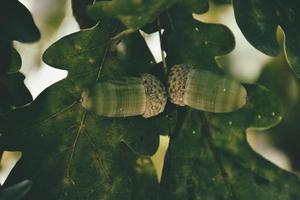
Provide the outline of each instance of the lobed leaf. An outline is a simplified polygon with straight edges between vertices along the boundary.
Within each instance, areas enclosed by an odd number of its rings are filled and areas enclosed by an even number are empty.
[[[285,34],[285,47],[286,57],[290,66],[299,78],[300,74],[300,61],[298,53],[300,50],[300,28],[299,20],[300,14],[298,10],[300,6],[300,2],[296,0],[289,0],[285,1],[275,0],[276,1],[268,0],[259,1],[251,0],[234,0],[233,2],[236,20],[241,30],[250,43],[259,50],[271,56],[279,55],[280,49],[276,39],[276,30],[279,25],[284,30]]]
[[[35,24],[30,12],[26,7],[17,0],[3,0],[0,4],[0,23],[2,27],[0,31],[1,40],[7,41],[16,40],[22,42],[32,42],[37,41],[40,37],[40,33],[38,29]]]
[[[297,189],[300,181],[294,176],[278,168],[255,153],[247,144],[246,132],[247,128],[260,129],[267,129],[276,125],[281,121],[281,105],[277,97],[264,87],[252,85],[247,87],[248,101],[245,107],[233,113],[221,114],[204,113],[188,108],[177,109],[178,115],[177,125],[172,135],[165,160],[160,191],[160,199],[253,199],[296,199],[300,194]],[[225,26],[213,24],[205,24],[192,19],[191,13],[179,7],[174,6],[169,11],[169,19],[162,19],[164,29],[163,42],[167,55],[167,62],[170,66],[180,63],[192,64],[200,68],[215,71],[220,71],[214,59],[215,56],[229,53],[234,47],[234,39],[230,31]]]
[[[218,67],[215,61],[215,56],[227,54],[233,50],[235,43],[233,35],[227,27],[219,24],[209,24],[203,23],[194,19],[189,9],[182,9],[180,4],[169,10],[169,17],[163,21],[165,22],[163,28],[166,29],[163,35],[163,45],[164,49],[167,53],[167,62],[169,66],[173,66],[174,64],[187,63],[203,69],[214,70],[218,70]]]
[[[40,37],[40,33],[33,20],[31,14],[25,6],[16,0],[3,0],[0,4],[0,22],[2,27],[0,30],[0,58],[1,56],[0,64],[0,115],[12,110],[30,103],[32,101],[32,97],[30,93],[24,84],[24,77],[19,71],[21,64],[21,60],[20,56],[16,50],[12,46],[12,41],[17,40],[21,42],[32,42],[37,41]]]
[[[96,24],[95,23],[95,22],[89,18],[86,12],[87,7],[95,1],[92,0],[72,0],[72,8],[73,14],[81,29],[88,28]]]
[[[153,1],[145,0],[114,0],[112,1],[96,1],[88,10],[88,14],[95,20],[99,20],[105,17],[110,17],[119,19],[126,27],[134,29],[138,29],[146,24],[151,22],[156,19],[157,16],[163,11],[167,9],[172,5],[179,0],[151,0]]]
[[[21,65],[21,60],[20,56],[17,51],[13,48],[9,42],[4,42],[0,44],[0,53],[3,57],[0,62],[0,115],[1,115],[22,106],[28,104],[32,101],[32,97],[30,93],[26,87],[23,82],[25,77],[18,71]]]
[[[246,107],[234,113],[217,115],[215,114],[202,114],[197,111],[189,109],[184,111],[181,124],[171,141],[167,154],[162,181],[160,193],[162,199],[241,199],[245,200],[250,199],[275,199],[282,200],[299,198],[300,194],[298,189],[300,185],[299,179],[295,176],[284,171],[266,160],[253,151],[247,143],[246,130],[249,127],[264,128],[273,126],[279,123],[281,117],[278,102],[274,102],[273,96],[268,94],[265,88],[257,86],[253,86],[248,89],[250,100]],[[266,108],[261,106],[261,101],[273,102]],[[261,123],[257,122],[258,113],[261,113]],[[271,115],[274,111],[277,115]]]
[[[12,113],[0,119],[0,131],[3,135],[0,139],[0,149],[13,150],[20,149],[23,153],[23,157],[16,168],[13,175],[8,180],[14,182],[25,177],[33,180],[35,186],[28,195],[29,199],[118,199],[156,199],[158,186],[152,163],[149,158],[141,155],[153,155],[158,147],[159,134],[168,131],[168,119],[163,115],[146,120],[142,117],[116,118],[110,118],[100,117],[82,108],[80,102],[82,90],[87,86],[95,84],[98,79],[115,78],[130,74],[137,75],[151,71],[155,65],[145,43],[138,34],[134,34],[122,42],[125,48],[130,50],[125,52],[115,49],[110,49],[111,42],[110,38],[116,34],[118,29],[118,24],[105,22],[91,29],[78,32],[65,37],[54,44],[45,52],[44,59],[46,63],[59,68],[68,69],[69,77],[61,83],[54,85],[34,101],[30,106]],[[140,57],[131,62],[136,55],[133,51],[139,51]],[[18,123],[18,127],[13,125]]]
[[[213,57],[229,53],[234,47],[234,39],[231,32],[225,26],[198,22],[192,18],[192,11],[206,12],[207,8],[207,1],[170,1],[149,2],[139,1],[114,1],[109,2],[97,1],[89,10],[90,14],[101,21],[95,27],[66,36],[51,46],[44,54],[44,61],[54,67],[68,70],[69,74],[67,79],[49,89],[30,106],[0,118],[0,150],[21,150],[25,154],[8,180],[14,182],[18,180],[29,179],[33,180],[36,186],[29,194],[28,199],[180,199],[254,199],[292,199],[299,198],[298,181],[294,176],[281,170],[259,156],[248,146],[245,133],[247,128],[264,129],[269,128],[279,123],[281,119],[280,103],[266,88],[259,86],[247,86],[249,101],[244,108],[234,113],[222,114],[203,113],[187,108],[174,108],[170,104],[162,115],[147,120],[140,117],[116,118],[100,117],[83,109],[80,103],[82,90],[103,79],[116,79],[122,76],[137,76],[144,73],[156,73],[162,70],[160,65],[156,65],[144,41],[138,33],[134,32],[115,46],[114,36],[120,34],[123,25],[135,30],[148,24],[151,31],[164,28],[163,46],[167,54],[167,65],[183,63],[190,64],[213,71],[220,71]],[[171,140],[166,159],[161,185],[159,190],[153,166],[148,156],[154,154],[158,146],[158,134],[170,134]],[[161,24],[149,24],[159,15]],[[169,112],[179,117],[176,122],[169,117]],[[134,4],[145,3],[137,9]],[[111,18],[119,20],[114,22]]]

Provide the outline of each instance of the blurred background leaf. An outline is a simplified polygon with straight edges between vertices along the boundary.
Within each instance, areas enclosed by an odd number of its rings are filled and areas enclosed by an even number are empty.
[[[292,169],[296,172],[299,172],[300,168],[299,158],[300,160],[299,147],[298,143],[300,136],[299,123],[298,123],[300,107],[299,100],[300,95],[299,90],[299,81],[293,72],[290,70],[283,54],[282,54],[271,62],[267,64],[259,81],[263,84],[267,86],[276,93],[283,103],[283,123],[269,130],[264,133],[259,133],[265,135],[270,135],[269,140],[278,148],[287,154],[290,160]]]
[[[258,49],[266,54],[273,56],[280,54],[280,49],[276,39],[276,30],[279,25],[284,30],[285,36],[285,52],[287,61],[298,77],[300,76],[300,61],[298,52],[300,51],[300,41],[299,37],[300,33],[300,28],[299,20],[300,14],[298,10],[300,6],[300,2],[296,0],[289,0],[285,1],[275,0],[276,1],[270,0],[257,1],[249,0],[234,0],[233,3],[237,22],[243,33],[250,43]]]

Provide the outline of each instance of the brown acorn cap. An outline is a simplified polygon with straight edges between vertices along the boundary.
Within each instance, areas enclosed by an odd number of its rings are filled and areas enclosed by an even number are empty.
[[[181,64],[179,65],[175,65],[172,67],[168,76],[168,92],[170,99],[171,102],[178,105],[183,106],[185,106],[184,100],[184,96],[188,75],[193,66],[185,64]]]
[[[144,118],[148,118],[157,115],[163,111],[165,107],[167,100],[167,96],[165,88],[161,82],[154,76],[149,74],[144,74],[142,77],[142,81],[145,88],[146,98],[146,106],[145,111],[143,115]]]

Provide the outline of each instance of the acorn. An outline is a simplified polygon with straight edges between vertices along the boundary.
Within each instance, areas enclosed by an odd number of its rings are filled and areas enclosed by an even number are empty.
[[[102,81],[96,84],[92,89],[88,90],[84,90],[82,93],[81,104],[85,109],[94,111],[97,115],[109,117],[124,117],[141,115],[145,118],[156,116],[164,110],[167,100],[167,94],[165,88],[159,80],[155,76],[148,74],[143,74],[140,78],[132,77],[125,77],[118,80],[114,80]]]
[[[180,106],[184,106],[186,105],[198,110],[216,113],[222,113],[231,112],[236,110],[242,107],[246,104],[247,94],[246,90],[240,83],[233,79],[227,76],[224,76],[210,72],[211,71],[201,70],[197,69],[190,65],[182,64],[180,65],[176,65],[172,67],[168,76],[168,92],[171,102]]]

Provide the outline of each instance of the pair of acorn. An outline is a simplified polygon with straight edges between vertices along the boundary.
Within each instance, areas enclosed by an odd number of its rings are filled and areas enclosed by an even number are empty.
[[[141,115],[145,118],[156,116],[163,111],[167,102],[167,93],[165,88],[161,82],[154,76],[149,74],[143,74],[140,78],[128,77],[118,80],[102,81],[89,90],[83,91],[81,104],[85,109],[93,111],[100,116],[113,117],[124,117]],[[228,77],[223,76],[207,71],[197,69],[190,65],[181,64],[172,67],[168,76],[168,95],[172,103],[182,106],[186,105],[198,110],[217,113],[222,113],[231,112],[240,108],[246,104],[247,93],[244,87],[238,82]]]

